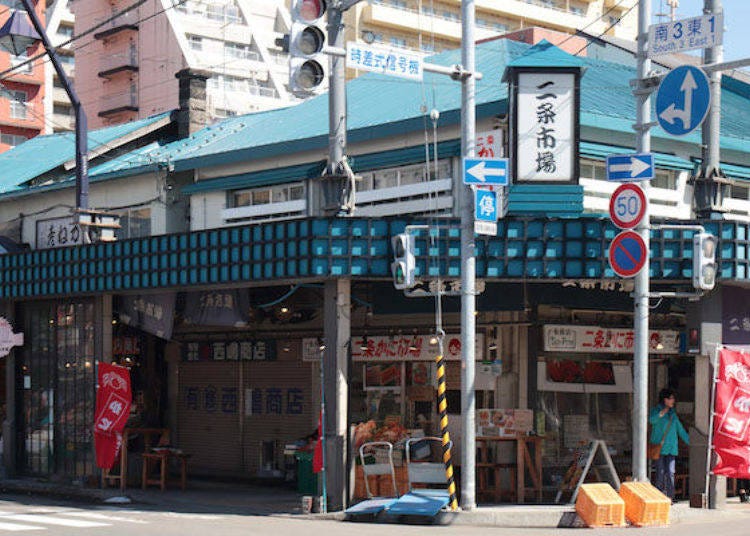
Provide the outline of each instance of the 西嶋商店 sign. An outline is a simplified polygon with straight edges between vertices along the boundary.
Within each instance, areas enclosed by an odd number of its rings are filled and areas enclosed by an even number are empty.
[[[635,339],[634,329],[628,328],[607,328],[595,326],[547,325],[543,328],[544,350],[550,352],[608,353],[621,353],[630,354],[634,353]],[[674,330],[649,330],[648,353],[657,354],[674,354],[679,353],[679,332]]]

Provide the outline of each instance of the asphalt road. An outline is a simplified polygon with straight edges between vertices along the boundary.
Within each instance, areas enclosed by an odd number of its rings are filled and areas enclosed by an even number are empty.
[[[638,534],[645,536],[679,535],[684,536],[702,536],[716,534],[723,536],[748,536],[750,532],[750,505],[745,509],[734,509],[725,513],[715,513],[709,517],[698,517],[667,527],[632,529],[533,529],[466,526],[430,526],[354,523],[337,521],[304,519],[298,516],[248,516],[229,514],[205,514],[172,512],[129,506],[121,507],[72,503],[41,498],[20,497],[7,497],[0,502],[0,534],[19,533],[44,536],[60,535],[91,536],[215,536],[314,536],[370,536],[444,534],[454,536],[471,535],[516,536],[569,535],[579,531],[592,536],[607,535],[637,530]]]

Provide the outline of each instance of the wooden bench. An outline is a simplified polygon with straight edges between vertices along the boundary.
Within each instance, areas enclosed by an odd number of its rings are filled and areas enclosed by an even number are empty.
[[[178,459],[181,473],[181,488],[184,492],[186,488],[187,468],[187,462],[190,455],[168,449],[161,449],[141,454],[143,460],[142,477],[142,489],[146,490],[149,485],[158,485],[163,492],[166,488],[168,468],[170,459]],[[151,478],[151,470],[158,467],[159,471],[159,478]]]

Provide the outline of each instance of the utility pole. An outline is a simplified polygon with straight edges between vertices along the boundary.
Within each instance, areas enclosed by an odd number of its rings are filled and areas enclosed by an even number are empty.
[[[461,408],[463,420],[463,429],[461,491],[461,507],[465,510],[473,510],[476,506],[475,481],[475,376],[476,302],[475,293],[476,267],[474,233],[473,191],[469,186],[461,184],[461,191],[461,342],[463,363],[461,381]],[[475,67],[475,6],[473,0],[463,0],[462,5],[462,61],[464,72],[462,79],[462,100],[461,117],[462,157],[475,156]]]
[[[725,183],[720,167],[720,126],[721,104],[721,71],[715,70],[708,73],[711,102],[707,116],[702,127],[702,160],[701,171],[695,182],[696,194],[696,212],[699,217],[708,217],[722,206]],[[721,64],[723,60],[723,45],[718,45],[704,49],[703,60],[704,65]],[[723,20],[723,10],[721,0],[704,0],[704,14],[713,15],[718,19]]]
[[[648,481],[646,449],[647,435],[648,392],[648,348],[649,312],[649,294],[650,278],[648,260],[645,266],[635,278],[634,301],[634,388],[633,411],[633,441],[632,468],[634,481]],[[651,0],[640,0],[638,15],[637,62],[638,83],[634,92],[636,100],[636,144],[638,153],[650,153],[650,124],[651,120],[650,97],[652,89],[644,87],[644,80],[648,78],[652,63],[648,57],[648,38],[651,15]],[[647,251],[650,250],[649,240],[650,236],[650,215],[647,203],[646,210],[642,221],[637,230],[643,239]],[[648,181],[639,183],[648,199]]]

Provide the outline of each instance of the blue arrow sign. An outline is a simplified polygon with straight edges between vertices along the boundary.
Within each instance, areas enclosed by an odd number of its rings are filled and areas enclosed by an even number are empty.
[[[711,99],[708,78],[702,70],[693,66],[683,65],[672,70],[661,82],[656,97],[656,113],[659,124],[666,132],[675,136],[687,135],[701,125],[709,109]]]
[[[497,197],[496,192],[488,190],[477,189],[475,192],[475,220],[480,221],[494,222],[497,221],[498,210],[497,203]]]
[[[463,158],[463,183],[469,185],[508,185],[508,159],[502,158]]]
[[[642,153],[640,154],[616,155],[607,156],[606,161],[606,166],[607,180],[614,181],[626,181],[654,179],[654,158],[652,153]]]

